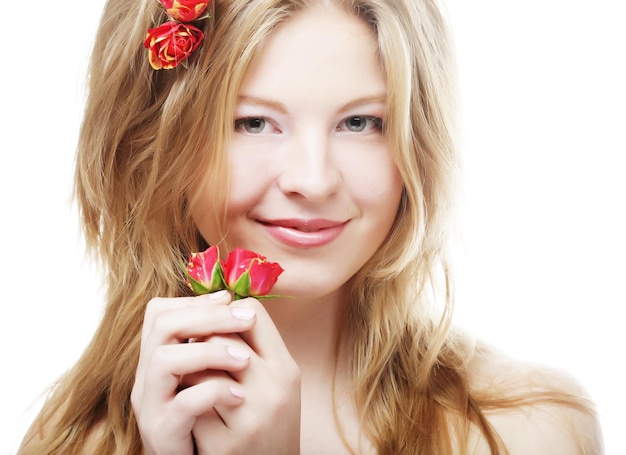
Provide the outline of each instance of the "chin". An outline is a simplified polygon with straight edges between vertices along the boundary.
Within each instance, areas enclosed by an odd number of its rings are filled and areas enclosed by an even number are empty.
[[[315,282],[299,283],[292,283],[277,284],[272,291],[272,294],[291,297],[288,300],[304,301],[321,300],[319,299],[328,300],[336,299],[344,295],[344,291],[345,285],[335,286],[329,286],[329,282],[325,282],[313,281]]]

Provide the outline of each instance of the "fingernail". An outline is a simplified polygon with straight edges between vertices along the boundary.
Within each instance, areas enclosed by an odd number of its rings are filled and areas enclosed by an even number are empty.
[[[220,299],[221,298],[225,296],[229,292],[226,290],[220,290],[213,293],[209,294],[209,299],[214,300]]]
[[[227,346],[226,349],[229,355],[234,358],[238,360],[243,361],[247,360],[250,358],[250,354],[248,351],[230,346]]]
[[[230,386],[230,390],[231,392],[234,397],[239,398],[241,399],[245,397],[245,394],[243,390],[239,388]]]
[[[248,321],[252,320],[256,314],[254,310],[246,308],[232,308],[231,312],[233,316],[237,319],[241,320]]]

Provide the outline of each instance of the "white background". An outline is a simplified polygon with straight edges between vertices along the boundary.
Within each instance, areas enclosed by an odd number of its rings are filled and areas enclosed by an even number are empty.
[[[623,331],[626,275],[625,209],[626,99],[626,16],[623,1],[529,0],[449,0],[459,59],[463,105],[465,181],[462,255],[458,258],[459,291],[457,307],[458,322],[516,356],[554,365],[574,373],[590,391],[600,409],[608,454],[626,454],[623,436],[626,376],[623,366],[626,338]],[[75,212],[69,202],[74,152],[84,93],[83,82],[89,50],[103,1],[66,0],[63,4],[33,0],[16,15],[4,14],[0,139],[0,192],[2,216],[2,239],[0,269],[0,340],[2,376],[0,391],[0,454],[11,454],[37,408],[39,395],[51,381],[74,362],[91,336],[102,310],[98,276],[83,259]]]

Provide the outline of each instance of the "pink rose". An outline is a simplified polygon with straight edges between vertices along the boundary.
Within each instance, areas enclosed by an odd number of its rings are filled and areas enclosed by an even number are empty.
[[[236,297],[244,297],[251,296],[255,297],[268,295],[275,284],[279,276],[283,271],[282,267],[277,263],[267,261],[266,257],[251,251],[237,248],[228,255],[224,265],[224,277],[226,286],[230,289],[235,292]]]
[[[178,21],[183,22],[191,22],[199,18],[207,8],[208,4],[211,0],[203,0],[199,1],[195,0],[159,0],[160,2],[166,10],[169,16]]]
[[[217,291],[224,288],[224,282],[222,265],[219,259],[219,250],[215,245],[202,252],[198,253],[192,253],[186,266],[187,276],[187,283],[194,292],[199,295]]]
[[[149,49],[149,60],[151,65],[155,70],[175,68],[178,64],[188,58],[191,53],[198,48],[204,38],[203,32],[194,26],[169,21],[159,26],[148,30],[143,46]]]

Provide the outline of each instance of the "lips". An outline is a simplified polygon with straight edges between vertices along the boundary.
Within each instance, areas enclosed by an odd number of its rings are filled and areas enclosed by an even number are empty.
[[[323,219],[276,219],[274,220],[259,220],[265,229],[276,239],[282,243],[292,246],[303,248],[310,248],[323,246],[335,240],[342,232],[348,222]]]

